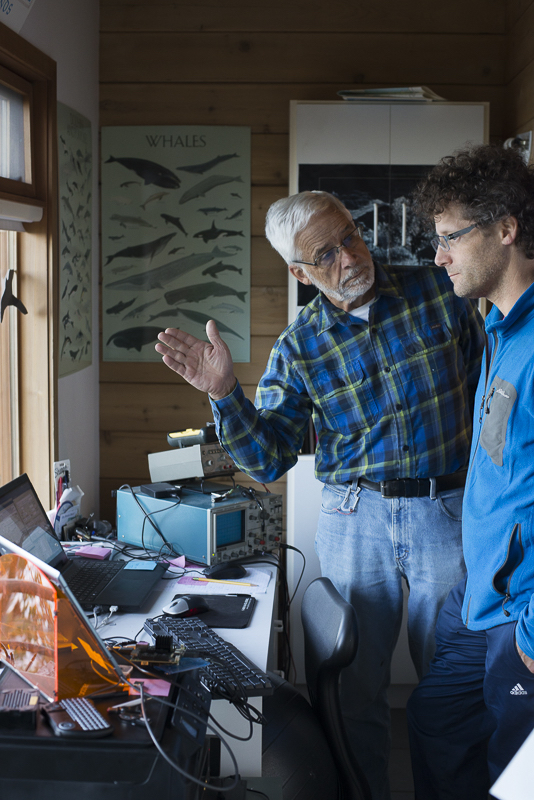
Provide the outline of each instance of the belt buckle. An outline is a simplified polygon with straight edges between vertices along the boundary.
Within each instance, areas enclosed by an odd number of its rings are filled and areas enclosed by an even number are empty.
[[[388,484],[391,485],[392,481],[390,480],[388,481],[380,481],[380,488],[381,496],[384,498],[390,498],[395,495],[390,494],[388,491]]]

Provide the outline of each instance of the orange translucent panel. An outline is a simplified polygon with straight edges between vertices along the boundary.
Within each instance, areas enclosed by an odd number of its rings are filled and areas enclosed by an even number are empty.
[[[1,656],[15,669],[34,684],[48,697],[53,697],[57,690],[57,672],[55,638],[57,592],[47,577],[35,566],[24,558],[14,554],[8,554],[0,557],[0,642],[2,650]]]
[[[107,687],[111,689],[117,688],[118,680],[117,672],[107,653],[99,643],[88,621],[83,617],[58,587],[58,696],[60,700],[66,697],[84,696],[96,691],[100,691]]]
[[[0,557],[0,657],[51,700],[87,695],[107,689],[118,688],[121,681],[116,667],[86,618],[61,587],[55,586],[45,574],[29,560],[14,554],[7,554]]]

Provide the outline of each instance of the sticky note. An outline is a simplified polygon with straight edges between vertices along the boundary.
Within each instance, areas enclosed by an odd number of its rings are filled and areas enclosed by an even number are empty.
[[[102,560],[108,558],[111,552],[110,548],[95,546],[87,545],[89,546],[84,546],[76,550],[76,555],[91,558]]]
[[[125,569],[144,571],[151,571],[155,569],[158,563],[154,561],[145,560],[133,559],[126,564]]]

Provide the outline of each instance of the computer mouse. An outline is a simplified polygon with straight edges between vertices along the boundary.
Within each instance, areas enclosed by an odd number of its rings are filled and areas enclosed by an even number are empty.
[[[204,576],[218,580],[237,579],[243,578],[246,574],[246,570],[241,564],[223,563],[219,563],[208,567],[203,570]]]
[[[170,603],[162,608],[162,613],[180,617],[188,617],[200,614],[209,610],[209,606],[203,597],[196,595],[176,595]]]

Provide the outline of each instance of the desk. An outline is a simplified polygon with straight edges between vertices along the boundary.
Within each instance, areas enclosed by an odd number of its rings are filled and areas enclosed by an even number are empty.
[[[263,568],[271,572],[271,577],[266,593],[256,595],[256,606],[249,626],[242,629],[214,629],[219,635],[233,644],[246,656],[263,671],[271,667],[270,661],[272,624],[277,568],[266,564]],[[174,595],[179,594],[202,593],[202,584],[195,590],[189,585],[180,585],[174,580],[162,580],[150,597],[147,605],[141,613],[119,614],[111,618],[110,623],[98,629],[102,637],[124,636],[134,638],[143,627],[146,618],[160,614],[162,607],[171,601]],[[222,734],[233,751],[239,766],[240,774],[249,777],[260,777],[262,761],[262,735],[261,726],[254,724],[252,738],[246,742],[237,741]],[[249,724],[227,700],[214,700],[211,707],[212,714],[224,728],[240,736],[247,736],[249,732]],[[221,776],[233,775],[234,769],[226,749],[221,747]],[[250,704],[262,711],[262,697],[249,698]],[[228,586],[229,591],[239,588]]]
[[[77,798],[88,800],[142,800],[154,796],[164,800],[197,800],[203,792],[202,788],[173,769],[154,748],[144,729],[132,727],[113,719],[115,734],[108,738],[83,739],[54,736],[41,714],[37,714],[37,730],[0,728],[0,796],[5,800],[70,800]],[[206,754],[205,747],[187,736],[179,726],[165,725],[166,710],[157,706],[149,711],[155,728],[161,731],[160,744],[173,763],[202,782],[205,772]],[[0,677],[1,689],[24,690],[28,687],[21,678],[6,668]],[[190,689],[196,690],[197,686],[195,676],[189,675]]]

